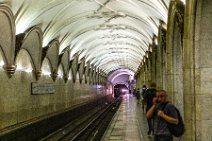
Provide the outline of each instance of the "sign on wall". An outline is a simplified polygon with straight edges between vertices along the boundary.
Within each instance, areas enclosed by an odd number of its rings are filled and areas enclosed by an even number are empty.
[[[39,94],[51,94],[55,93],[55,88],[54,84],[50,83],[39,83],[33,82],[35,83],[31,83],[31,88],[32,94],[36,94],[34,95]]]

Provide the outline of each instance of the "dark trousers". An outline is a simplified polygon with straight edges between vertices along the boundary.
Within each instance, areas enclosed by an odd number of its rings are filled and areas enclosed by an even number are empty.
[[[154,137],[154,141],[173,141],[173,137],[170,135],[155,135]]]
[[[150,132],[153,131],[153,118],[147,118],[148,127]],[[151,107],[147,105],[146,110],[146,114],[148,111]]]
[[[147,121],[149,129],[149,130],[153,130],[153,119],[152,118],[148,118]]]

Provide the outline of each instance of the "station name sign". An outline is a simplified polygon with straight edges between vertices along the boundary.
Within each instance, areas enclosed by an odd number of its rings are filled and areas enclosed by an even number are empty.
[[[55,92],[55,85],[51,83],[40,83],[35,82],[31,83],[31,91],[33,95],[44,94],[54,94]]]

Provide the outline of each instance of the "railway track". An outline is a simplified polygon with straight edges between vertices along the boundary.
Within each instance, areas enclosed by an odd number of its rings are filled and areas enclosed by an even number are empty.
[[[87,112],[82,115],[65,126],[52,133],[45,137],[39,140],[42,141],[100,141],[112,118],[119,106],[121,102],[121,98],[117,98],[113,103],[108,104],[107,103],[105,107],[101,109],[97,109],[90,111]]]

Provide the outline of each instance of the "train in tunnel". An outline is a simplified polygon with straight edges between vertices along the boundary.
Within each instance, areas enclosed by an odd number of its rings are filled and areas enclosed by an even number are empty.
[[[114,97],[117,98],[122,95],[129,93],[129,91],[128,87],[124,84],[116,84],[114,87]]]

